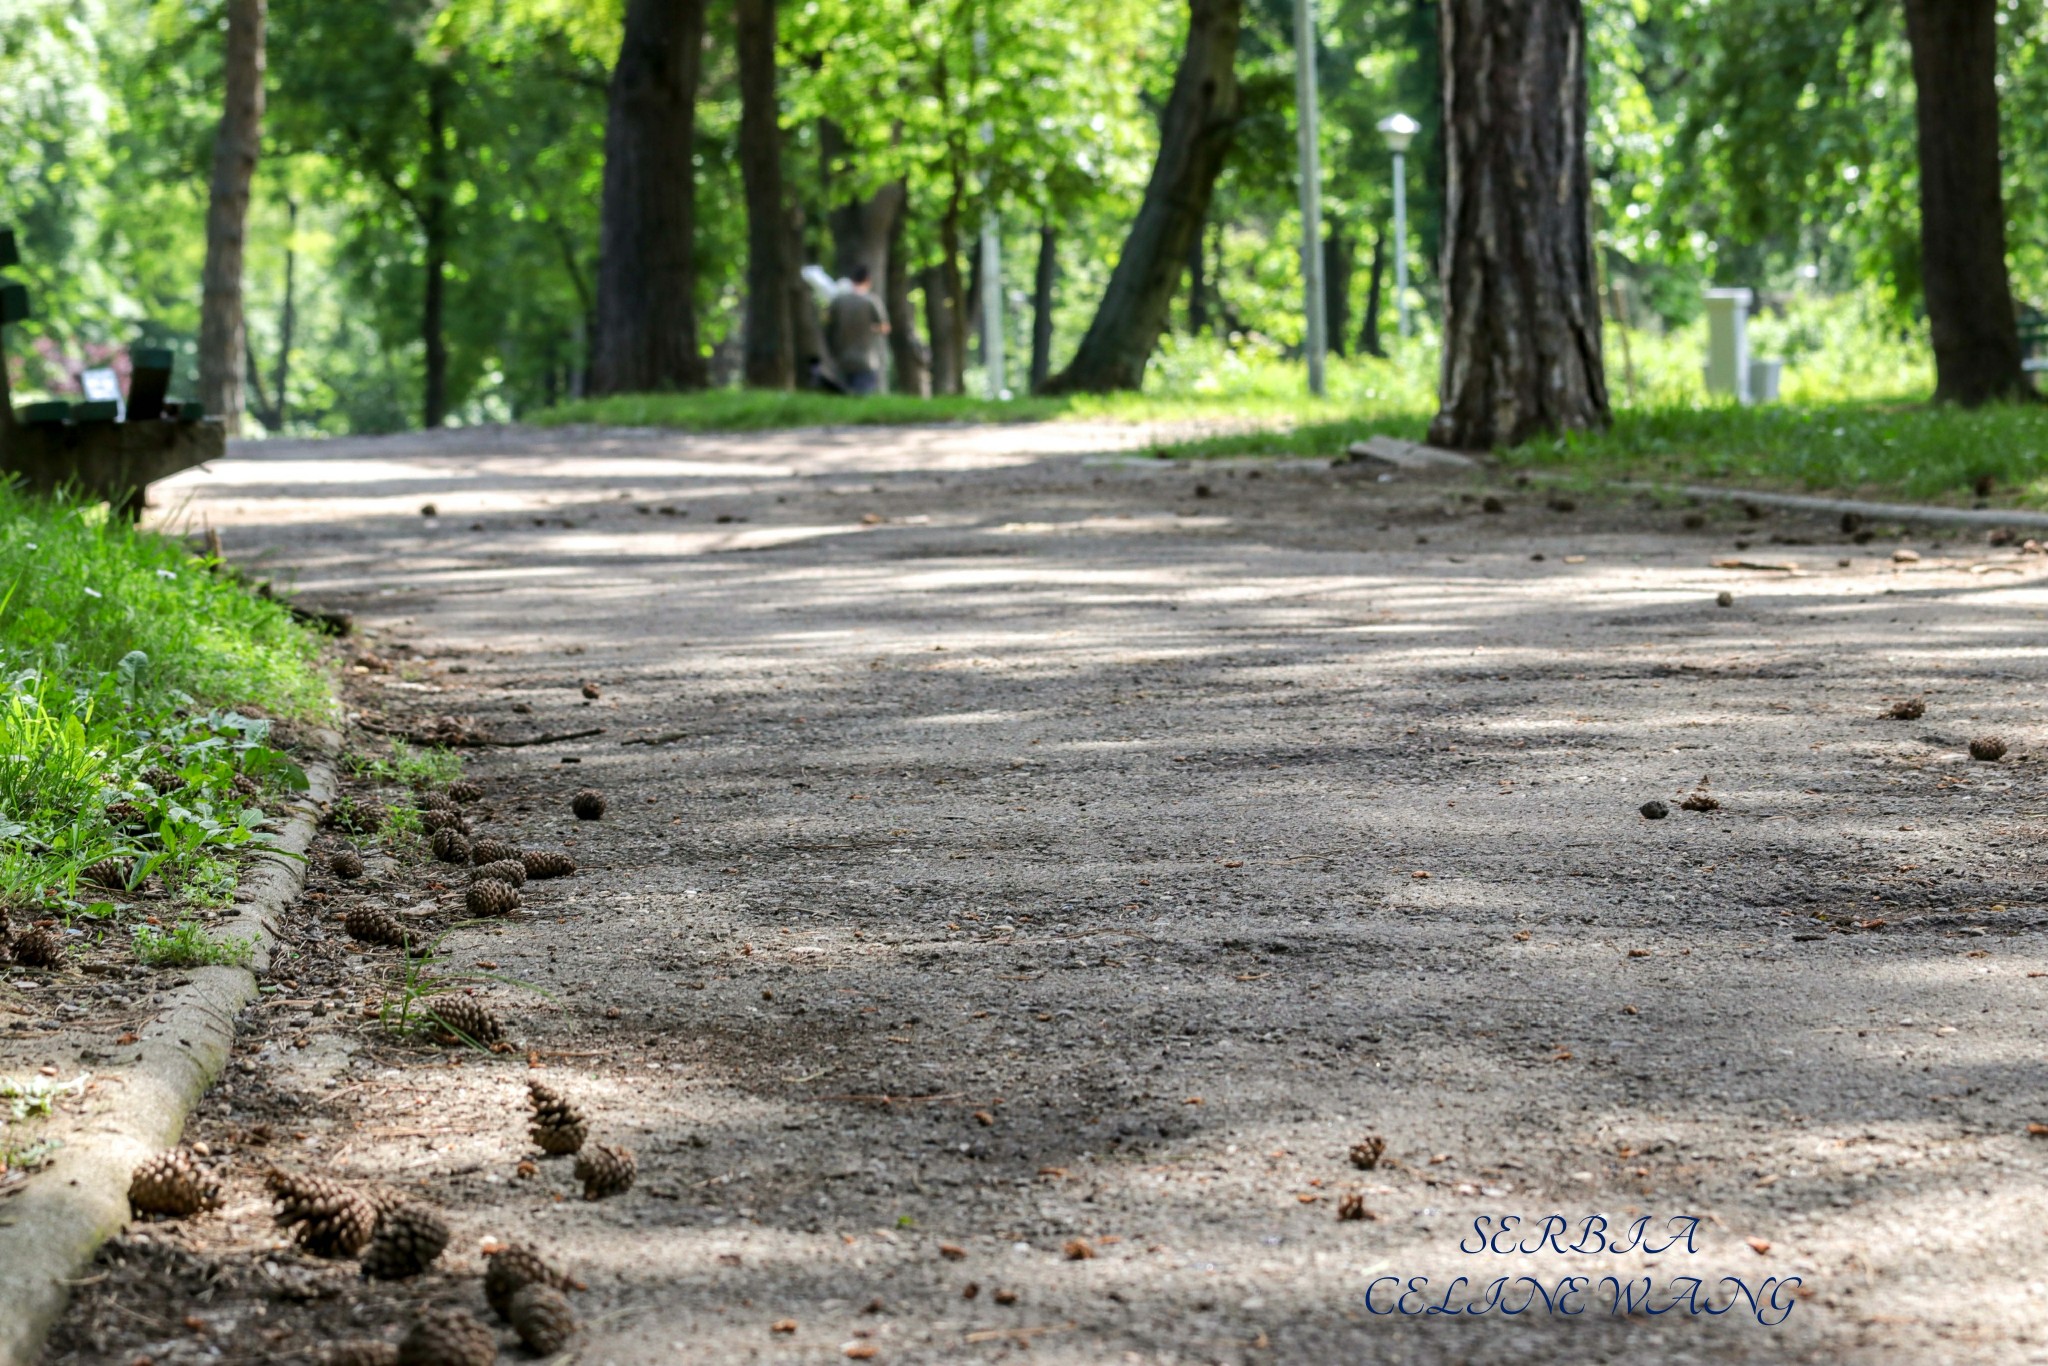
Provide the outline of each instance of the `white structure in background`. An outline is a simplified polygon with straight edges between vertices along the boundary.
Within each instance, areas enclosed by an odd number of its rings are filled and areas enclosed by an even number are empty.
[[[1309,392],[1319,398],[1326,393],[1327,321],[1321,231],[1319,140],[1319,101],[1315,60],[1318,45],[1312,0],[1294,0],[1297,71],[1298,176],[1302,234],[1301,248],[1305,314],[1304,348]]]
[[[1706,387],[1710,394],[1735,396],[1742,405],[1776,401],[1779,396],[1783,360],[1751,358],[1747,333],[1747,320],[1754,297],[1753,291],[1742,288],[1718,288],[1705,291],[1708,326],[1708,359],[1704,370]]]
[[[994,400],[1007,400],[1013,397],[1005,382],[1005,357],[1003,327],[1003,299],[999,218],[991,196],[984,215],[980,236],[979,280],[981,313],[980,323],[987,397]],[[977,69],[985,65],[987,41],[986,30],[976,30],[973,41]],[[981,140],[989,156],[993,157],[994,133],[992,121],[984,120],[979,129]],[[981,179],[985,196],[989,192],[992,178],[988,169],[984,169]]]
[[[1410,334],[1406,240],[1405,154],[1421,125],[1405,113],[1398,112],[1378,122],[1377,128],[1393,156],[1393,182],[1395,293],[1398,319],[1398,334],[1405,338]]]

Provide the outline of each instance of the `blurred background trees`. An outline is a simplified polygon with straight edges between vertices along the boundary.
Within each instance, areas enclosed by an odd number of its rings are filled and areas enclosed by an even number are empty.
[[[339,432],[518,418],[601,386],[606,125],[626,19],[626,0],[269,0],[267,102],[247,218],[243,297],[246,406],[253,428]],[[943,394],[980,386],[982,291],[1001,290],[1010,388],[1068,367],[1096,315],[1144,199],[1189,28],[1189,0],[805,0],[774,12],[784,272],[815,262],[837,276],[868,263],[892,320],[892,389]],[[1618,406],[1696,390],[1690,353],[1658,346],[1695,325],[1705,284],[1745,284],[1764,292],[1763,345],[1825,377],[1880,387],[1931,383],[1914,71],[1904,0],[1595,0],[1586,4],[1590,197],[1610,396]],[[17,224],[39,313],[16,357],[18,390],[68,393],[78,371],[141,341],[181,349],[180,375],[195,375],[210,178],[223,103],[226,0],[12,0],[0,17],[0,220]],[[1433,375],[1445,195],[1437,5],[1432,0],[1323,0],[1320,15],[1326,300],[1333,346],[1351,357],[1334,393],[1367,393]],[[1238,113],[1204,214],[1180,250],[1147,387],[1199,395],[1284,368],[1302,342],[1290,2],[1243,0],[1234,67]],[[703,35],[686,159],[694,167],[686,275],[702,383],[741,381],[751,241],[738,22],[764,0],[701,0]],[[1971,0],[1994,24],[2000,170],[2011,294],[2048,305],[2048,11],[2012,0]],[[1406,352],[1393,341],[1389,156],[1373,124],[1400,109],[1423,124],[1408,157],[1409,261],[1420,330]],[[793,368],[810,346],[801,293],[787,290]],[[994,223],[1002,278],[984,278],[981,232]]]

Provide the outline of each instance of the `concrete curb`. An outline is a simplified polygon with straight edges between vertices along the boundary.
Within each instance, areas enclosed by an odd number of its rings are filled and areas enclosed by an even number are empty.
[[[1975,526],[2021,529],[2048,529],[2048,513],[2024,510],[1975,509],[1880,502],[1790,494],[1757,492],[1712,486],[1676,485],[1649,486],[1697,497],[1830,514],[1853,513],[1868,519],[1906,522],[1939,523],[1944,522]],[[1630,489],[1646,487],[1630,481],[1619,482],[1616,487]]]
[[[213,967],[191,970],[189,983],[172,993],[163,1012],[142,1030],[137,1055],[126,1065],[99,1075],[106,1087],[90,1102],[76,1135],[19,1195],[0,1205],[0,1366],[31,1366],[64,1309],[70,1286],[105,1240],[128,1220],[127,1188],[135,1164],[176,1142],[190,1113],[229,1060],[238,1013],[258,996],[258,973],[268,968],[280,915],[304,885],[307,854],[319,825],[321,805],[334,796],[332,767],[319,762],[308,769],[311,791],[292,805],[288,826],[267,851],[253,858],[237,888],[236,915],[214,929],[214,938],[256,939],[251,967]]]

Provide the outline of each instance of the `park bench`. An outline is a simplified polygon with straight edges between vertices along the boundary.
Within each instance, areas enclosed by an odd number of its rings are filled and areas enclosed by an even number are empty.
[[[2031,372],[2048,372],[2048,313],[2029,307],[2022,307],[2018,322],[2024,369]]]
[[[140,515],[149,483],[224,454],[224,425],[206,418],[198,405],[168,400],[173,358],[167,350],[138,348],[131,352],[132,370],[124,414],[119,401],[40,402],[13,409],[4,346],[5,327],[29,317],[27,287],[0,277],[0,475],[40,495],[69,490],[106,502],[131,521]],[[0,271],[20,261],[14,231],[0,227]]]

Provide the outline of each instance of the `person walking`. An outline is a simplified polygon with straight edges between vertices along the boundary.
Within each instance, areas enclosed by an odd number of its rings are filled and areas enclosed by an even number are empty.
[[[855,395],[870,395],[879,391],[884,362],[883,339],[891,329],[880,300],[873,296],[871,271],[865,264],[854,267],[849,286],[835,294],[828,306],[826,324],[827,340],[846,392]]]

